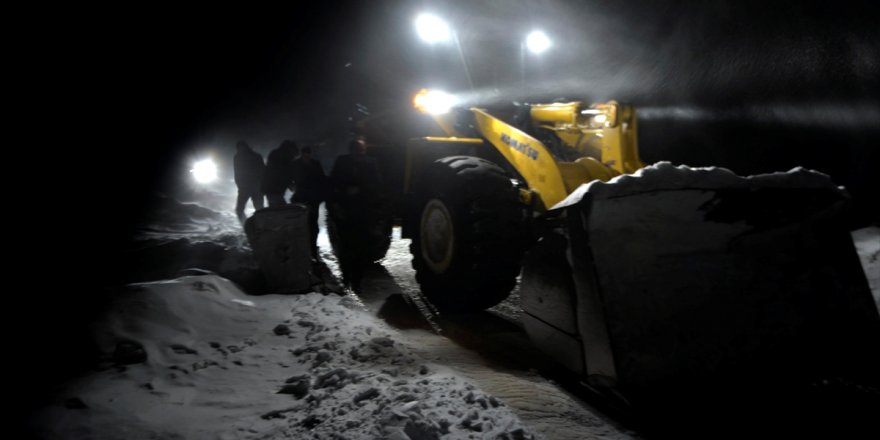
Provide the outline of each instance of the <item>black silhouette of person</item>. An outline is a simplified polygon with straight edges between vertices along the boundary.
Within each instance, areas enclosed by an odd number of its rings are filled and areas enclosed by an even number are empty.
[[[244,222],[245,218],[244,210],[248,200],[251,200],[255,210],[263,209],[264,205],[263,194],[261,186],[266,166],[261,155],[252,149],[244,140],[239,140],[236,146],[237,151],[234,157],[234,180],[238,189],[237,201],[235,211],[240,221]]]
[[[290,140],[284,140],[279,146],[270,152],[267,158],[266,169],[262,183],[262,189],[266,196],[269,207],[282,206],[288,203],[284,198],[286,189],[293,187],[294,181],[293,163],[299,153],[299,149],[296,143]]]
[[[321,163],[313,158],[311,146],[302,147],[300,157],[294,161],[294,177],[296,189],[291,201],[304,204],[309,208],[309,224],[311,237],[311,251],[313,257],[318,257],[317,246],[317,240],[319,229],[318,221],[320,204],[324,201],[327,190],[328,180],[323,170]]]

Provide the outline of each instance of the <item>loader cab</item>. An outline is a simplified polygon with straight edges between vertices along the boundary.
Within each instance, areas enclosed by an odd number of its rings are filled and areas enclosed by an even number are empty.
[[[573,148],[566,143],[555,130],[551,129],[548,122],[553,121],[576,126],[578,122],[577,114],[581,102],[557,99],[551,104],[534,104],[514,102],[512,116],[508,122],[512,125],[541,142],[548,150],[557,162],[573,162],[585,156],[599,156],[599,148],[590,144],[590,137],[582,137],[574,141],[577,146]]]

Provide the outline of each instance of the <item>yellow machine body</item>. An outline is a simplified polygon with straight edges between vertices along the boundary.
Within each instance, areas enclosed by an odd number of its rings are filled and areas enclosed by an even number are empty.
[[[536,139],[508,124],[479,109],[472,109],[475,115],[478,126],[483,135],[525,179],[530,189],[537,193],[541,200],[547,208],[564,199],[568,194],[562,172],[556,161],[544,145]]]
[[[552,132],[560,141],[561,147],[575,152],[579,158],[573,161],[560,160],[538,139],[479,108],[471,108],[481,135],[490,144],[495,147],[525,180],[533,195],[538,197],[544,209],[550,209],[582,184],[595,180],[607,181],[617,175],[634,172],[645,165],[639,160],[636,132],[636,115],[633,107],[612,101],[585,108],[580,101],[564,103],[542,104],[530,106],[530,116],[534,127]],[[449,137],[424,138],[436,142],[463,142],[459,134],[446,116],[434,116],[441,128],[448,133]],[[478,138],[467,138],[469,142],[475,142]]]

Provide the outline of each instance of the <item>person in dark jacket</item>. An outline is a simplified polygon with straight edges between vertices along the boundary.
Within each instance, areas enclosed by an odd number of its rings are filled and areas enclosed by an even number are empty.
[[[244,209],[249,199],[251,200],[255,210],[262,209],[264,205],[263,200],[263,194],[261,186],[264,175],[265,167],[262,156],[256,152],[244,141],[241,140],[236,144],[237,152],[234,157],[234,180],[238,189],[237,201],[235,211],[240,221],[244,222],[245,218]]]
[[[349,144],[350,153],[338,157],[335,162],[331,174],[334,185],[334,190],[340,197],[353,196],[363,193],[372,193],[378,190],[380,182],[380,172],[376,159],[366,154],[366,143],[360,139],[354,139]]]
[[[288,202],[284,199],[285,191],[293,186],[293,163],[299,153],[299,149],[296,143],[290,140],[284,140],[278,147],[270,152],[267,158],[266,171],[262,183],[262,189],[265,194],[270,207],[284,205]]]
[[[346,283],[357,286],[363,274],[363,267],[383,257],[390,243],[391,226],[392,222],[390,200],[381,189],[381,177],[379,164],[375,158],[367,154],[367,147],[363,140],[357,139],[349,143],[350,153],[337,157],[331,173],[333,191],[329,195],[327,201],[327,216],[329,236],[340,265]]]
[[[294,161],[294,177],[296,189],[291,201],[304,204],[309,208],[309,225],[311,237],[311,252],[313,257],[318,258],[317,245],[317,240],[319,229],[318,221],[320,204],[324,200],[327,189],[328,182],[320,162],[312,158],[312,148],[307,146],[302,148],[300,157]]]

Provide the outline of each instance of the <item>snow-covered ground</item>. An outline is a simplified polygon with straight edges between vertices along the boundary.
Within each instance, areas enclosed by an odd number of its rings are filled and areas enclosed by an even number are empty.
[[[235,277],[255,267],[242,232],[230,209],[234,186],[223,182],[179,197],[156,196],[155,214],[143,220],[126,257],[144,266],[133,271],[132,277],[157,280],[130,284],[119,290],[105,316],[95,323],[95,332],[103,357],[99,369],[66,385],[53,402],[34,415],[33,425],[45,438],[387,438],[391,439],[478,438],[504,439],[537,438],[633,438],[635,433],[620,427],[535,371],[506,369],[453,339],[422,316],[406,318],[417,322],[411,326],[387,315],[390,304],[398,304],[392,292],[414,289],[406,240],[395,241],[384,266],[404,276],[371,277],[363,297],[354,294],[248,295],[226,278],[187,269],[200,267]],[[325,233],[318,238],[322,257],[331,269],[340,274]],[[382,320],[397,320],[397,329]]]
[[[96,326],[101,350],[107,354],[101,370],[69,385],[63,404],[46,409],[43,427],[50,438],[244,438],[267,439],[296,438],[356,439],[360,438],[427,439],[448,435],[452,438],[534,438],[534,429],[525,426],[506,404],[465,379],[453,369],[426,359],[415,351],[408,338],[370,315],[353,296],[309,294],[300,296],[248,296],[232,283],[213,274],[147,283],[132,284],[118,295],[107,316]]]
[[[417,316],[403,325],[392,306],[400,295],[416,288],[409,274],[407,247],[404,240],[397,240],[379,272],[367,294],[248,295],[228,277],[246,285],[255,266],[232,210],[234,188],[229,181],[192,191],[183,202],[171,197],[158,198],[155,217],[145,218],[131,251],[156,265],[133,274],[147,280],[156,273],[166,277],[120,287],[105,315],[95,323],[95,334],[103,355],[98,369],[67,384],[52,401],[34,415],[33,425],[45,438],[120,439],[160,438],[261,439],[302,438],[350,439],[373,438],[404,439],[637,438],[638,434],[614,421],[560,385],[531,369],[499,365],[485,349],[488,344],[466,344],[454,333],[457,328]],[[880,308],[880,228],[872,227],[852,233],[876,302]],[[517,347],[522,331],[492,334],[501,347]],[[323,258],[333,271],[337,269],[325,235],[319,241]],[[173,277],[174,271],[194,267],[208,268],[227,277],[190,271]],[[517,357],[540,356],[523,343]]]

